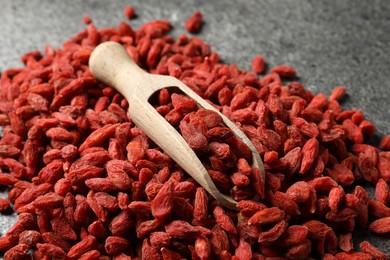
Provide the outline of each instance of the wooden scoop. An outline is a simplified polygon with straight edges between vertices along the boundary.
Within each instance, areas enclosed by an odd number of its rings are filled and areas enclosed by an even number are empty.
[[[141,130],[163,150],[194,179],[217,200],[224,206],[231,209],[236,209],[236,201],[220,192],[214,184],[207,171],[197,156],[177,130],[163,118],[147,100],[157,91],[169,87],[177,87],[185,94],[196,101],[200,107],[217,112],[222,117],[224,124],[232,130],[252,151],[253,162],[252,167],[258,167],[264,176],[264,171],[263,164],[259,155],[253,144],[237,126],[178,79],[170,76],[156,75],[149,74],[139,67],[129,56],[123,47],[119,44],[115,42],[105,42],[96,47],[91,56],[89,62],[91,72],[99,80],[113,87],[121,93],[127,100],[129,104],[129,113],[132,120]]]

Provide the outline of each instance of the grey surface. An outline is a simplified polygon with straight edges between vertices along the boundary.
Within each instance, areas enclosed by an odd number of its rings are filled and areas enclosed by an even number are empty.
[[[137,27],[144,22],[153,19],[169,19],[175,27],[173,34],[176,36],[184,32],[183,25],[185,19],[195,11],[200,10],[204,15],[206,23],[199,37],[211,44],[226,63],[236,63],[242,68],[249,69],[251,58],[256,54],[264,55],[269,65],[288,64],[297,69],[301,81],[314,93],[322,92],[329,94],[333,86],[342,85],[348,86],[348,97],[343,104],[343,108],[357,108],[363,110],[367,118],[373,121],[377,127],[377,136],[371,141],[377,143],[380,137],[390,132],[390,57],[390,3],[386,0],[344,1],[274,0],[196,1],[172,0],[105,1],[23,0],[0,0],[0,70],[21,65],[18,58],[25,52],[37,49],[43,50],[44,43],[59,47],[63,41],[87,27],[82,23],[82,15],[89,14],[98,27],[115,26],[124,18],[123,7],[127,4],[133,4],[140,18],[131,21],[132,26]],[[375,245],[390,254],[389,238],[370,237],[365,232],[361,232],[357,239],[367,238]],[[0,217],[1,235],[11,225],[12,217]]]

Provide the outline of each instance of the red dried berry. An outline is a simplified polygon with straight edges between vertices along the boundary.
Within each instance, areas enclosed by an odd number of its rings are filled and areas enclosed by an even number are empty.
[[[202,12],[196,11],[192,16],[187,19],[185,23],[185,27],[188,32],[194,33],[198,33],[201,29],[201,28],[203,21],[203,15],[200,13]]]

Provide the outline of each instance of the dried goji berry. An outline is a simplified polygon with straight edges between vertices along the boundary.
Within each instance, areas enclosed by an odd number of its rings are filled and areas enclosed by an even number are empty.
[[[201,13],[202,12],[196,11],[192,16],[187,19],[185,23],[185,27],[187,31],[193,33],[197,33],[200,31],[202,24],[203,17]]]

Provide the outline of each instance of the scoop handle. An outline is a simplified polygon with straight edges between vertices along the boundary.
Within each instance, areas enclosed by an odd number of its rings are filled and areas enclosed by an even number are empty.
[[[138,66],[125,50],[121,44],[109,41],[101,44],[96,47],[92,53],[89,62],[90,69],[92,74],[101,81],[111,86],[113,86],[130,102],[133,96],[143,97],[147,100],[148,97],[161,87],[157,83],[151,76],[153,76]]]

